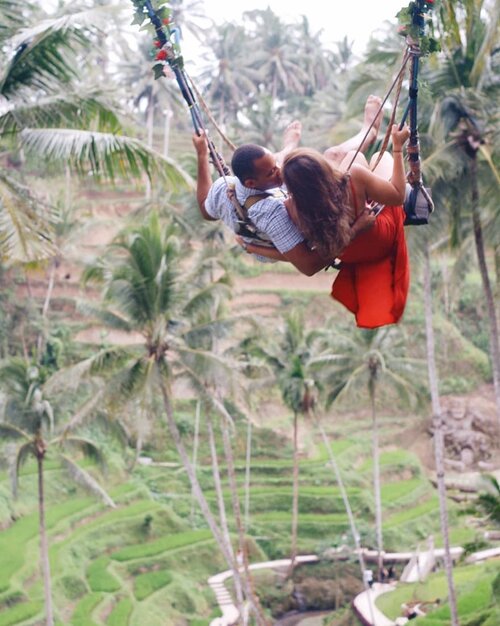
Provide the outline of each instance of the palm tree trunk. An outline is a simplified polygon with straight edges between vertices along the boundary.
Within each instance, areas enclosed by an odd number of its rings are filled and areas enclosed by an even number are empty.
[[[241,514],[241,510],[237,488],[232,447],[229,435],[228,425],[230,418],[226,411],[222,402],[219,399],[216,404],[217,408],[223,408],[221,419],[221,430],[222,436],[232,501],[234,517],[238,535],[239,545],[239,550],[242,557],[242,561],[244,573],[243,582],[247,597],[253,610],[257,625],[266,625],[267,622],[261,608],[259,600],[255,593],[249,568],[248,553],[242,521]]]
[[[349,522],[351,532],[360,569],[361,578],[366,593],[369,606],[371,624],[375,624],[375,617],[373,603],[368,583],[364,575],[366,567],[363,555],[359,533],[357,529],[356,524],[345,486],[334,454],[320,419],[316,417],[316,424],[320,432],[321,436],[329,457],[330,464],[334,470],[335,478],[340,490],[342,498]]]
[[[195,426],[193,446],[192,461],[193,466],[195,473],[197,466],[197,458],[198,448],[199,434],[200,414],[201,404],[198,400],[196,405],[195,420]],[[192,524],[193,523],[195,502],[195,497],[192,493],[192,502],[190,516]]]
[[[498,324],[493,293],[487,267],[484,243],[479,206],[479,196],[477,166],[477,158],[473,157],[470,170],[472,193],[472,218],[474,235],[477,257],[485,295],[488,314],[490,335],[490,356],[492,365],[492,369],[499,433],[500,437],[500,349]]]
[[[40,552],[44,586],[44,595],[45,601],[46,623],[47,626],[54,626],[51,586],[51,578],[47,536],[46,532],[45,519],[44,485],[43,478],[43,455],[37,455],[38,477],[38,493],[39,515]]]
[[[248,532],[250,521],[250,489],[251,467],[252,430],[252,423],[249,418],[247,425],[246,457],[245,462],[245,485],[244,518],[244,526],[245,532]]]
[[[159,384],[162,394],[167,424],[168,428],[191,484],[192,490],[196,498],[207,523],[230,569],[234,568],[231,554],[227,547],[223,537],[215,519],[209,507],[198,480],[195,472],[181,438],[181,436],[174,418],[173,408],[170,399],[168,391],[160,371],[158,373]]]
[[[288,573],[289,577],[293,571],[297,554],[298,515],[299,480],[299,469],[298,446],[298,415],[297,411],[294,411],[293,434],[293,479],[292,510],[291,546],[291,559],[290,568]]]
[[[37,349],[38,361],[41,360],[43,352],[45,349],[45,344],[47,336],[47,319],[50,303],[55,282],[55,276],[56,270],[59,264],[57,257],[51,259],[48,282],[46,294],[42,310],[42,328],[39,334],[37,342]]]
[[[426,241],[425,250],[424,281],[424,299],[427,357],[429,384],[433,414],[434,442],[434,447],[437,481],[440,512],[440,524],[444,545],[444,560],[448,589],[448,595],[452,621],[450,626],[459,626],[456,598],[453,576],[453,564],[450,549],[448,517],[446,497],[444,462],[444,447],[443,424],[438,385],[438,377],[435,359],[435,346],[433,326],[430,257],[428,240]]]
[[[375,508],[376,538],[378,555],[377,562],[377,579],[381,582],[381,575],[383,564],[383,542],[382,519],[381,487],[380,482],[379,438],[377,417],[375,403],[375,390],[372,386],[370,389],[370,396],[372,416],[372,444],[373,466],[373,477]]]
[[[229,531],[221,480],[212,421],[207,412],[207,426],[212,463],[212,470],[219,511],[219,517],[223,535],[225,539],[228,550],[231,554],[232,558],[232,564],[233,578],[235,582],[235,589],[239,611],[241,616],[243,613],[243,598],[242,583],[238,568],[238,564],[234,552]]]

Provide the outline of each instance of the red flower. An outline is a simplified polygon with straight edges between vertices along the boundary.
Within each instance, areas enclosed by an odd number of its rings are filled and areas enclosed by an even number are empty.
[[[155,40],[154,42],[154,46],[157,48],[161,48],[162,45],[160,41],[159,40]]]
[[[167,57],[167,53],[165,50],[161,50],[157,53],[156,58],[158,60],[165,60]]]
[[[171,19],[169,18],[164,18],[162,22],[163,22],[164,25],[167,25],[171,23]]]

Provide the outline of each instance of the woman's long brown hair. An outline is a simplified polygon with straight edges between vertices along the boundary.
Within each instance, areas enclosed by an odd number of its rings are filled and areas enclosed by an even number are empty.
[[[328,259],[333,259],[348,245],[352,237],[351,223],[354,218],[354,212],[348,203],[347,175],[334,171],[326,159],[316,150],[298,148],[289,153],[284,160],[282,171],[284,181],[288,190],[292,195],[297,211],[297,225],[309,243],[315,247],[320,255]]]

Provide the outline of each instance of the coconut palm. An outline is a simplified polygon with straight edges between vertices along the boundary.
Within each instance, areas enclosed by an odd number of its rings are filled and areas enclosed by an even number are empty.
[[[296,53],[299,43],[295,30],[291,25],[283,23],[279,17],[268,7],[266,10],[254,10],[243,13],[245,18],[252,23],[252,28],[255,33],[255,38],[253,38],[254,51],[252,55],[252,66],[259,70],[264,93],[270,94],[273,101],[277,98],[284,100],[291,94],[304,95],[309,78],[302,64],[300,56]]]
[[[494,60],[498,49],[499,37],[497,25],[500,18],[500,0],[484,0],[476,3],[447,0],[440,9],[438,26],[441,31],[443,61],[427,76],[436,99],[435,117],[444,127],[446,139],[449,143],[448,150],[453,153],[460,165],[456,170],[455,183],[461,194],[453,218],[461,222],[470,217],[473,236],[487,307],[490,331],[490,353],[498,419],[500,425],[500,355],[498,322],[493,293],[486,263],[486,240],[484,232],[485,224],[492,224],[498,213],[497,199],[500,174],[496,162],[498,151],[498,143],[494,131],[498,118],[497,102],[499,95],[498,64]],[[464,212],[470,208],[469,216]]]
[[[376,539],[379,556],[379,577],[382,563],[383,535],[380,475],[379,460],[379,430],[376,403],[379,388],[386,390],[392,388],[402,400],[410,403],[418,399],[420,393],[418,371],[421,364],[418,360],[407,357],[405,353],[405,337],[399,327],[390,327],[386,326],[375,330],[358,330],[354,333],[342,333],[336,332],[331,344],[337,346],[329,364],[324,365],[324,376],[322,381],[327,387],[327,404],[329,405],[349,393],[358,392],[360,387],[365,386],[368,393],[372,420],[373,486],[374,490]]]
[[[488,519],[500,525],[500,484],[496,477],[492,475],[485,476],[486,484],[486,488],[479,495],[477,501],[478,506],[487,514]]]
[[[246,348],[254,357],[258,357],[269,365],[273,371],[284,403],[293,412],[293,466],[291,554],[291,568],[293,568],[297,554],[299,475],[298,420],[300,415],[309,416],[314,406],[317,392],[317,372],[313,368],[317,363],[316,359],[319,350],[323,349],[317,331],[309,331],[305,328],[303,314],[299,310],[294,310],[285,317],[283,326],[277,329],[268,337],[256,342],[252,348],[248,344]]]
[[[188,180],[172,162],[164,159],[141,142],[124,134],[122,125],[116,113],[119,109],[102,90],[80,82],[76,68],[85,66],[85,49],[89,44],[88,32],[95,32],[100,25],[104,28],[110,10],[109,6],[90,9],[73,6],[64,14],[48,19],[35,4],[2,2],[0,6],[0,51],[3,69],[0,75],[0,139],[11,152],[20,151],[24,155],[32,154],[42,162],[48,160],[72,165],[80,172],[95,178],[120,176],[127,177],[158,173],[166,177],[171,185]],[[13,258],[41,258],[52,251],[50,217],[11,165],[0,169],[0,236],[4,244],[4,255]]]
[[[234,120],[238,111],[243,107],[248,106],[255,98],[261,78],[259,71],[251,67],[253,47],[251,35],[243,26],[229,23],[214,27],[211,33],[210,50],[204,55],[208,66],[200,73],[200,80],[205,86],[204,97],[213,106],[215,118],[220,124],[224,124],[228,119]]]
[[[189,270],[185,266],[186,248],[176,236],[172,226],[163,227],[154,213],[141,227],[123,232],[100,261],[86,272],[85,279],[103,283],[103,307],[99,309],[85,309],[107,328],[126,332],[137,337],[133,345],[106,347],[86,361],[70,368],[51,380],[52,385],[76,383],[85,375],[99,376],[102,381],[100,391],[76,412],[68,424],[73,426],[93,417],[98,406],[117,408],[139,398],[150,398],[152,403],[159,400],[171,438],[178,452],[201,511],[224,557],[238,580],[239,572],[235,568],[232,547],[209,507],[176,422],[172,386],[174,378],[183,377],[212,409],[217,405],[217,399],[211,397],[210,389],[226,390],[233,379],[231,364],[211,352],[212,336],[222,333],[228,325],[218,317],[206,319],[198,312],[211,310],[214,301],[222,298],[228,289],[226,276],[211,282],[206,278],[211,272],[212,259],[206,259]]]
[[[103,456],[96,444],[87,438],[73,434],[73,429],[64,428],[64,434],[60,426],[56,428],[52,406],[44,396],[39,369],[20,359],[13,359],[0,366],[0,378],[6,397],[0,422],[0,434],[7,439],[13,440],[19,443],[11,460],[11,472],[13,491],[17,493],[18,478],[21,467],[30,457],[34,457],[37,464],[40,549],[40,558],[43,575],[45,604],[45,618],[47,626],[53,626],[54,622],[48,543],[45,522],[44,464],[48,456],[56,456],[72,478],[101,497],[107,505],[114,507],[114,503],[91,475],[80,467],[75,460],[75,453],[80,453],[103,463]]]
[[[444,455],[444,439],[443,418],[439,393],[438,378],[435,355],[435,345],[433,323],[430,254],[429,245],[426,241],[424,253],[424,300],[427,362],[430,394],[433,417],[434,450],[437,480],[440,514],[440,524],[444,547],[444,559],[448,590],[448,598],[453,626],[458,626],[458,615],[454,582],[453,577],[453,563],[451,555],[450,546],[448,516],[446,493]]]

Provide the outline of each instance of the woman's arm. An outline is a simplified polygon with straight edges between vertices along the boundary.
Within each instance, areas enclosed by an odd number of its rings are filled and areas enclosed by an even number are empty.
[[[385,180],[364,167],[357,165],[352,167],[352,172],[353,182],[358,184],[365,189],[365,197],[373,201],[388,205],[393,205],[402,204],[405,198],[406,184],[406,178],[402,148],[409,136],[409,129],[406,125],[401,131],[395,124],[392,129],[393,151],[393,163],[392,174],[390,180]]]
[[[250,243],[243,243],[238,236],[236,238],[239,244],[250,254],[257,254],[264,257],[279,261],[291,262],[300,272],[308,276],[312,276],[320,270],[331,263],[325,260],[315,251],[309,249],[305,243],[300,243],[290,250],[285,253],[281,253],[275,248],[271,248]]]

